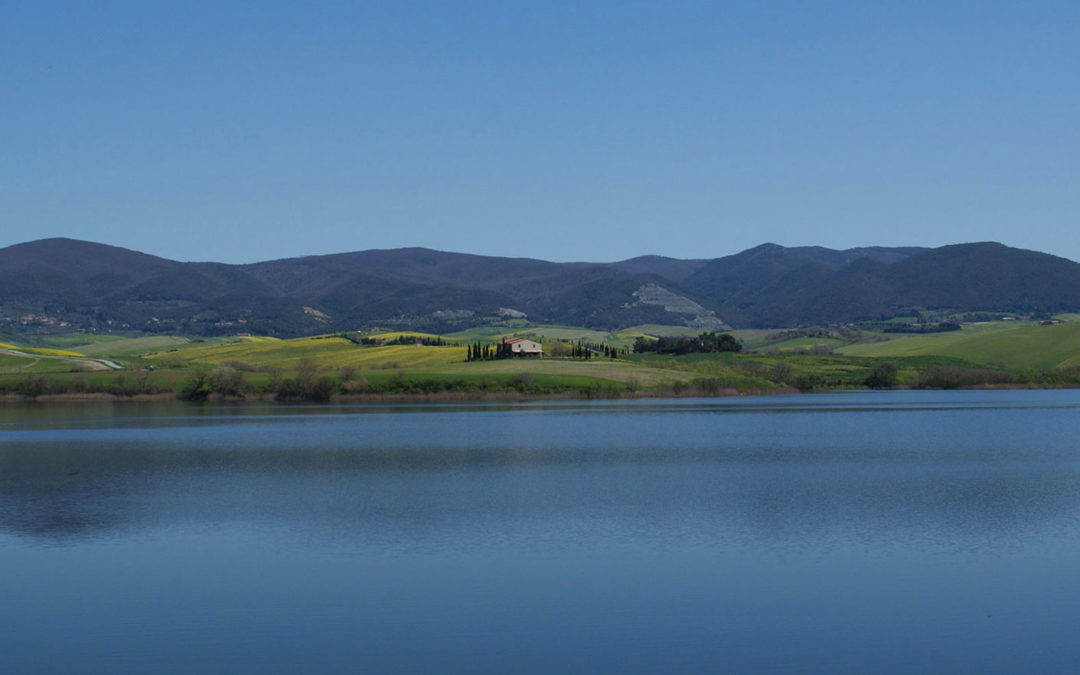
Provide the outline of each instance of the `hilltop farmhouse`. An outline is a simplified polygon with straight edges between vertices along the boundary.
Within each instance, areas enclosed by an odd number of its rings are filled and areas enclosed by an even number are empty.
[[[543,356],[542,344],[525,338],[515,337],[503,341],[509,350],[511,355],[518,356]]]

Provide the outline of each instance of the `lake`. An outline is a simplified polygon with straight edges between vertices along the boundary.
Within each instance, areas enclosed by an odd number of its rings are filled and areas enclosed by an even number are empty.
[[[774,397],[497,404],[306,406],[146,403],[0,404],[0,673],[223,673],[438,672],[442,673],[901,672],[1067,672],[1080,661],[1080,391],[857,392]]]

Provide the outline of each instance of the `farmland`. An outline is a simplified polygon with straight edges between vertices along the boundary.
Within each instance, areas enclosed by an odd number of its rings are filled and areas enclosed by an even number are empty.
[[[694,334],[690,329],[645,325],[610,334],[571,326],[525,325],[488,326],[440,336],[427,333],[377,330],[286,339],[245,335],[211,338],[172,336],[51,336],[34,345],[0,344],[0,389],[9,393],[84,391],[123,393],[183,392],[192,388],[241,395],[266,395],[318,386],[329,395],[434,392],[513,392],[537,394],[607,392],[610,396],[628,392],[678,393],[761,392],[864,386],[875,372],[887,372],[886,386],[1058,385],[1080,383],[1080,321],[1065,321],[1046,326],[1030,321],[1000,321],[964,325],[961,330],[923,334],[890,333],[880,329],[839,332],[822,328],[779,331],[743,330],[732,333],[743,342],[743,352],[674,355],[619,353],[618,358],[605,358],[597,351],[590,357],[466,361],[470,344],[491,344],[509,335],[526,335],[544,342],[548,349],[560,341],[626,348],[638,337]]]
[[[856,343],[841,347],[837,351],[843,355],[885,358],[915,356],[949,356],[989,365],[998,365],[1009,369],[1036,370],[1080,366],[1080,322],[1040,325],[1030,322],[994,322],[992,323],[966,325],[959,331],[921,335],[909,335],[895,334],[879,337],[879,341]]]

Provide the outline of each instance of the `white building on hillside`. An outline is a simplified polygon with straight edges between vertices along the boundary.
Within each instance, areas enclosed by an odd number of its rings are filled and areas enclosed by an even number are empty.
[[[504,340],[504,344],[508,345],[512,354],[519,356],[543,356],[542,344],[525,338],[516,337]]]

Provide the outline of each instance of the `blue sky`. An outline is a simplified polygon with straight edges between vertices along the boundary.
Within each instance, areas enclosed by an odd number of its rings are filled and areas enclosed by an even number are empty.
[[[858,2],[340,2],[331,3],[131,2],[8,2],[0,30],[0,246],[56,235],[95,240],[176,259],[238,262],[373,248],[416,246],[494,255],[605,261],[652,253],[678,257],[720,257],[768,241],[788,245],[927,245],[992,240],[1080,260],[1080,4],[1071,2]]]

